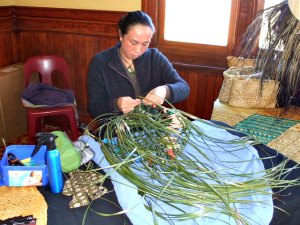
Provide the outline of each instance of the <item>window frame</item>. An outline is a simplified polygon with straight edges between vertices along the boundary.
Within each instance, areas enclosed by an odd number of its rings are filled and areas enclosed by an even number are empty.
[[[228,41],[227,46],[218,46],[202,44],[187,43],[164,40],[163,34],[164,28],[164,24],[165,0],[158,0],[154,1],[150,0],[142,0],[142,10],[148,13],[152,18],[157,30],[153,38],[151,46],[158,48],[174,63],[192,64],[213,67],[226,67],[227,65],[226,57],[229,55],[238,55],[240,50],[240,43],[241,37],[247,27],[255,17],[257,13],[263,7],[264,0],[232,0],[229,30]]]

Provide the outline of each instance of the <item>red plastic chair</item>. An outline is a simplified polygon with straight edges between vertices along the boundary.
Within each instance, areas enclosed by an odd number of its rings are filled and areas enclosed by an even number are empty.
[[[60,124],[66,132],[67,131],[68,125],[66,121],[66,117],[68,119],[70,130],[73,133],[70,139],[74,141],[78,138],[79,134],[76,117],[76,109],[72,106],[60,106],[62,107],[44,108],[27,108],[27,125],[29,141],[30,144],[35,144],[35,138],[36,132],[41,131],[43,118],[53,116],[59,116],[60,120]],[[53,82],[52,77],[53,72],[60,72],[56,74],[63,75],[63,79],[59,79],[64,82],[64,89],[70,89],[69,72],[68,66],[64,58],[59,56],[49,55],[42,56],[35,56],[28,58],[24,65],[25,84],[26,88],[31,80],[31,75],[38,72],[39,76],[40,82],[48,84],[53,86]]]

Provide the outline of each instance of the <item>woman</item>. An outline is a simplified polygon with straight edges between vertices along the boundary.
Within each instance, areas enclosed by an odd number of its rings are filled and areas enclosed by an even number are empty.
[[[146,13],[139,11],[130,12],[118,22],[120,41],[115,46],[96,55],[92,60],[89,68],[88,77],[89,110],[93,118],[106,113],[126,113],[132,111],[134,107],[142,103],[155,106],[163,104],[164,100],[168,100],[172,103],[177,103],[187,98],[189,94],[189,86],[179,75],[165,56],[155,48],[148,48],[155,30],[155,28],[150,17]]]

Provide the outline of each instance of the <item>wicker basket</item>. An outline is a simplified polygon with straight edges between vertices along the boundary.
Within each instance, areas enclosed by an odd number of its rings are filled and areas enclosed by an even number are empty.
[[[224,79],[218,96],[219,100],[224,103],[228,103],[230,98],[233,81],[233,80],[237,78],[237,76],[241,78],[241,79],[246,78],[247,78],[252,75],[253,75],[254,71],[254,67],[244,67],[242,68],[232,67],[227,70],[223,72]]]
[[[260,79],[255,79],[249,78],[251,79],[237,79],[233,80],[233,82],[230,97],[227,105],[244,108],[275,108],[277,104],[277,97],[279,86],[279,82],[274,80],[266,80],[263,84],[261,89],[261,83]]]
[[[246,108],[275,108],[277,103],[277,97],[279,86],[279,81],[271,80],[265,80],[261,84],[260,77],[260,73],[254,73],[254,67],[246,67],[240,68],[232,67],[227,70],[223,72],[224,78],[223,83],[221,87],[220,92],[218,97],[221,102],[228,103],[228,105],[237,107]]]
[[[243,57],[227,56],[227,60],[228,68],[235,67],[239,68],[246,67],[254,67],[255,65],[255,59],[244,59]]]

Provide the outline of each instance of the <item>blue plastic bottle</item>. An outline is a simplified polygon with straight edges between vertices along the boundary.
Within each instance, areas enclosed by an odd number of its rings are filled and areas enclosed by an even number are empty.
[[[60,153],[58,149],[56,147],[55,140],[57,136],[51,133],[40,132],[35,135],[39,138],[38,143],[35,148],[31,156],[33,156],[37,153],[43,143],[47,146],[46,159],[46,163],[48,170],[48,179],[50,190],[53,193],[59,193],[62,191],[64,183],[63,182],[63,177],[61,164]]]
[[[62,170],[61,166],[60,153],[58,149],[57,150],[54,143],[54,149],[52,149],[48,148],[46,158],[46,162],[48,169],[48,174],[50,190],[53,193],[59,193],[62,191],[63,187],[63,183]]]

